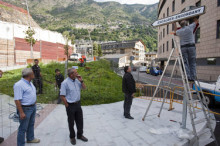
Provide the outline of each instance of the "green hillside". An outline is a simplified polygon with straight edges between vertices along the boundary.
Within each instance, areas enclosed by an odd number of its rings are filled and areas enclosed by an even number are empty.
[[[97,25],[96,29],[91,33],[92,40],[109,41],[118,41],[136,39],[142,39],[150,50],[157,50],[157,31],[149,25],[157,18],[157,4],[151,5],[142,5],[138,4],[132,5],[123,5],[119,3],[115,2],[104,2],[102,3],[91,0],[28,0],[28,2],[31,14],[35,21],[43,28],[61,32],[61,33],[65,30],[69,31],[76,36],[77,39],[88,39],[88,28],[82,29],[76,29],[74,24],[82,24]],[[25,8],[24,1],[22,0],[3,0],[3,1]],[[116,27],[118,29],[112,29],[112,27]]]

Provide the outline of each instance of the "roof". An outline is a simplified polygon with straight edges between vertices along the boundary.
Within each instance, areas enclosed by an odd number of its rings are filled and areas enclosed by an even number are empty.
[[[106,55],[100,58],[107,58],[105,59],[116,58],[120,58],[126,56],[128,56],[128,54],[113,54],[109,55]]]
[[[129,40],[127,41],[115,42],[109,43],[105,43],[101,44],[102,49],[105,49],[103,50],[108,49],[114,49],[129,48],[134,48],[136,43],[140,41],[145,46],[143,42],[140,40]]]

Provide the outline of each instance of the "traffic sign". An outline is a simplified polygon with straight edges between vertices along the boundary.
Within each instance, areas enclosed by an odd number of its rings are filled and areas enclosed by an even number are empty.
[[[152,26],[156,26],[155,27],[164,25],[168,24],[182,20],[187,19],[201,15],[205,13],[205,6],[204,6],[191,10],[181,13],[165,18],[155,21],[152,25]]]

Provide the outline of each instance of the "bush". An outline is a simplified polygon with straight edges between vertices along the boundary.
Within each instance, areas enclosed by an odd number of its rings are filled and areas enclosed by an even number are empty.
[[[122,86],[122,79],[116,74],[111,70],[110,65],[112,64],[106,60],[102,60],[98,61],[92,62],[87,63],[87,68],[83,67],[79,67],[78,72],[82,77],[88,89],[81,91],[81,99],[82,105],[92,105],[97,104],[110,103],[120,101],[123,99]],[[65,69],[65,65],[61,63],[53,62],[46,65],[40,64],[43,81],[43,94],[38,96],[38,102],[43,103],[53,103],[57,99],[58,95],[58,91],[56,91],[54,87],[55,81],[55,69],[59,68],[61,72],[64,76]],[[17,70],[10,71],[4,73],[3,78],[0,79],[0,92],[8,95],[13,96],[13,87],[14,83],[21,79],[21,72],[22,68]],[[70,62],[68,65],[69,68],[78,64]]]

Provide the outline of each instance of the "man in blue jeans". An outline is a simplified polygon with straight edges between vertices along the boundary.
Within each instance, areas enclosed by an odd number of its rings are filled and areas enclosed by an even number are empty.
[[[40,140],[35,138],[34,133],[34,128],[36,109],[36,89],[34,85],[30,81],[34,79],[34,74],[31,68],[26,68],[22,70],[22,79],[16,83],[15,82],[14,89],[14,97],[15,103],[17,107],[17,111],[20,119],[19,118],[20,125],[18,129],[17,142],[17,146],[24,146],[25,144],[25,133],[26,135],[27,143],[38,143],[41,141]]]
[[[179,36],[180,40],[181,49],[182,55],[184,61],[186,73],[189,81],[192,82],[190,81],[194,82],[196,78],[196,49],[195,44],[194,31],[199,22],[197,18],[195,18],[193,23],[189,25],[187,25],[188,21],[184,20],[180,21],[179,23],[181,27],[181,29],[177,30],[177,26],[175,22],[174,25],[174,30],[176,35]]]

